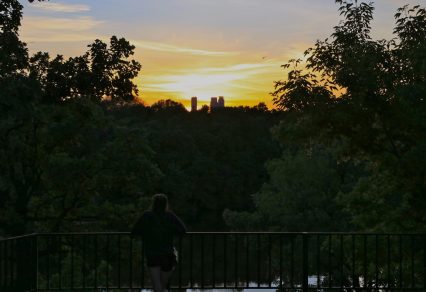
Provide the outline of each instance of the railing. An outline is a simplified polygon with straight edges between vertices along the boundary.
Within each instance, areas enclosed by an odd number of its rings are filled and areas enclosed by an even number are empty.
[[[176,246],[179,253],[178,265],[171,278],[170,289],[278,289],[284,291],[426,291],[426,234],[375,234],[353,233],[282,233],[260,232],[192,232],[176,240]],[[8,239],[0,241],[0,291],[121,291],[138,291],[151,288],[151,284],[148,271],[145,265],[143,243],[140,239],[130,237],[130,233],[56,233],[54,234],[36,234]]]

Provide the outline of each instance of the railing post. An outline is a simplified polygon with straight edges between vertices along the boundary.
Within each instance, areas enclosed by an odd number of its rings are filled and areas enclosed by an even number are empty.
[[[39,267],[38,260],[38,235],[36,234],[31,238],[32,244],[32,259],[33,257],[32,263],[32,267],[31,271],[32,275],[31,274],[32,280],[31,291],[38,291],[38,265]]]
[[[302,236],[302,284],[302,291],[304,292],[308,292],[309,287],[308,286],[308,279],[309,275],[308,270],[309,266],[308,251],[309,240],[308,235],[307,233],[303,233]]]

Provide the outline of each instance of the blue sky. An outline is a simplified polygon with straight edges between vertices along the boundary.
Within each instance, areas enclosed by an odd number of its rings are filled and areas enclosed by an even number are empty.
[[[24,18],[21,36],[27,42],[31,52],[41,51],[72,56],[84,53],[87,45],[97,38],[107,40],[112,35],[123,36],[137,46],[135,57],[144,65],[140,75],[136,81],[141,90],[141,98],[149,104],[161,98],[181,99],[187,105],[190,97],[195,95],[206,102],[210,96],[224,95],[228,105],[255,104],[261,101],[271,104],[270,93],[273,89],[273,82],[286,76],[280,66],[290,58],[298,57],[318,39],[322,39],[332,34],[332,29],[341,18],[337,12],[338,6],[332,0],[137,0],[52,0],[46,3],[30,3],[20,0],[24,7]],[[426,7],[426,0],[376,0],[374,5],[376,9],[372,35],[376,38],[391,38],[394,21],[393,16],[397,8],[405,4],[419,4]]]

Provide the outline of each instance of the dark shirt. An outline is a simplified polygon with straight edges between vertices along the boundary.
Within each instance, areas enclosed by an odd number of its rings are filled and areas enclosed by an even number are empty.
[[[173,236],[180,236],[186,233],[186,228],[182,221],[173,213],[167,210],[163,215],[159,215],[151,211],[146,211],[136,223],[131,232],[132,236],[141,236],[145,247],[145,254],[148,256],[169,254],[173,253]]]

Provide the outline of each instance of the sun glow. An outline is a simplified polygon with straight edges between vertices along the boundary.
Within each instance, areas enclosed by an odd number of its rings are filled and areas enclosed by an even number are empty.
[[[111,4],[111,11],[104,10],[109,5],[103,6],[93,1],[80,0],[73,4],[45,3],[25,4],[23,24],[20,34],[23,40],[28,43],[30,53],[47,50],[53,58],[57,53],[69,57],[84,54],[88,45],[98,38],[107,43],[111,35],[123,36],[136,46],[135,55],[131,56],[142,64],[142,69],[135,81],[140,90],[139,99],[149,105],[161,99],[173,99],[188,106],[191,96],[198,96],[199,105],[208,104],[213,96],[224,96],[227,106],[253,105],[263,102],[272,107],[272,97],[269,92],[274,91],[274,82],[286,78],[286,72],[280,66],[293,58],[300,58],[306,48],[310,47],[318,36],[317,25],[302,19],[299,26],[293,26],[302,16],[287,15],[294,20],[281,17],[278,6],[285,12],[288,5],[281,1],[273,8],[256,1],[248,1],[254,17],[261,13],[269,16],[262,22],[254,22],[250,15],[236,13],[241,8],[240,4],[223,1],[210,2],[176,1],[176,5],[182,5],[189,9],[199,9],[198,13],[190,13],[184,18],[154,1],[126,2],[126,5]],[[212,17],[212,9],[218,9],[222,18]],[[328,36],[329,26],[319,22],[328,31],[323,35]],[[117,9],[126,10],[128,13],[116,13]],[[330,12],[335,12],[333,5],[330,5]],[[227,10],[232,6],[236,10],[232,12]],[[280,17],[271,17],[277,12]],[[302,10],[294,9],[294,14]],[[334,19],[330,19],[331,24],[335,23]],[[119,17],[129,14],[126,18]]]

